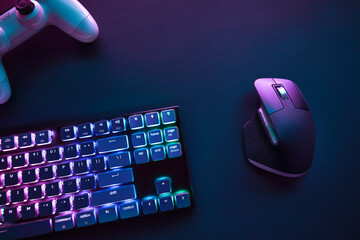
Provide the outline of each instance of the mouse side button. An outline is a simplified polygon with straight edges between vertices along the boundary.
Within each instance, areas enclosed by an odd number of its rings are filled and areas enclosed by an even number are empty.
[[[289,95],[291,100],[296,108],[301,109],[308,111],[309,111],[308,105],[307,104],[301,92],[295,83],[289,80],[284,79],[280,79],[274,78],[274,81],[278,84],[282,84],[285,88]]]
[[[284,107],[277,94],[274,90],[272,86],[275,83],[272,78],[265,78],[261,79],[257,79],[254,84],[261,99],[269,115],[280,110],[284,108]]]

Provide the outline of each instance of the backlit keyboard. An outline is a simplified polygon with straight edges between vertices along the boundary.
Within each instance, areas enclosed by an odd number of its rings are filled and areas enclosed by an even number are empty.
[[[130,218],[193,207],[192,190],[179,121],[178,106],[155,110],[66,125],[49,129],[30,130],[28,132],[1,137],[0,164],[0,239],[22,238],[82,227]]]

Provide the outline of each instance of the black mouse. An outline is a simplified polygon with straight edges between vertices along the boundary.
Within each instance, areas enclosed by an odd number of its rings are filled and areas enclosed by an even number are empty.
[[[280,175],[288,177],[299,177],[303,175],[310,169],[313,159],[315,147],[315,126],[312,114],[305,99],[296,84],[289,80],[274,78],[262,78],[255,81],[255,87],[261,100],[261,105],[257,112],[243,127],[243,135],[246,155],[250,163],[264,170]]]

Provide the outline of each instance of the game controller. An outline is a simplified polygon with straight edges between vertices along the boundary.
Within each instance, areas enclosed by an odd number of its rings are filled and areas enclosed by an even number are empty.
[[[98,26],[94,19],[86,9],[76,0],[15,0],[15,6],[0,16],[0,104],[4,103],[10,98],[11,90],[9,82],[4,68],[2,62],[2,58],[5,54],[31,37],[48,25],[54,25],[77,40],[87,43],[94,41],[97,37],[99,32]]]

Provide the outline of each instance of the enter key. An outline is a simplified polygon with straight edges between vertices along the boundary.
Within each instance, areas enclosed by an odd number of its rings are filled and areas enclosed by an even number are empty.
[[[98,181],[99,187],[107,187],[113,185],[123,184],[130,183],[134,181],[133,171],[132,168],[128,168],[126,169],[120,169],[107,172],[98,174]]]

